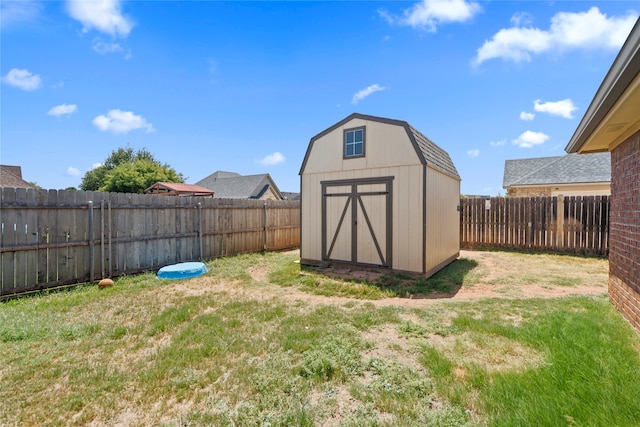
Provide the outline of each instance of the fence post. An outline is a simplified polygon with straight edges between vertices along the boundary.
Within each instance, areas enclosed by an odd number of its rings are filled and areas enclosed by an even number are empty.
[[[101,223],[100,231],[101,231],[100,235],[101,251],[101,278],[105,278],[105,232],[104,234],[105,228],[105,200],[102,198],[100,207]]]
[[[93,225],[94,221],[93,202],[88,200],[88,211],[89,233],[88,233],[90,257],[90,282],[94,282],[94,254]]]
[[[202,205],[199,201],[197,204],[198,214],[198,228],[199,250],[199,256],[201,262],[203,259],[203,241],[202,220]]]
[[[556,245],[560,248],[564,248],[564,238],[563,240],[564,235],[563,231],[564,227],[564,196],[560,194],[557,197],[557,203],[556,216],[557,228]]]
[[[264,244],[263,249],[266,251],[268,249],[267,238],[268,234],[267,229],[267,203],[268,202],[264,201],[263,206],[263,210],[264,240]]]
[[[108,277],[111,278],[112,276],[112,258],[113,254],[112,247],[112,223],[111,200],[108,200],[107,203],[108,219],[107,223],[108,233]]]

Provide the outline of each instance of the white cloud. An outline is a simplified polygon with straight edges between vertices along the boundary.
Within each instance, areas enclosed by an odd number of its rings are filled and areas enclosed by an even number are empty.
[[[273,154],[269,154],[262,159],[258,162],[266,166],[276,165],[284,162],[286,157],[279,152],[275,152]]]
[[[100,40],[96,40],[93,46],[93,50],[100,54],[104,54],[115,53],[123,52],[125,50],[117,43],[106,43]]]
[[[68,176],[75,177],[79,177],[81,174],[80,170],[74,167],[69,166],[66,171],[66,173]]]
[[[123,47],[117,43],[106,43],[98,39],[96,39],[93,46],[93,50],[102,55],[112,54],[119,53],[123,53],[126,60],[130,59],[132,55],[130,50]]]
[[[50,115],[58,117],[63,116],[69,116],[74,113],[77,112],[77,105],[73,104],[68,105],[66,104],[62,104],[52,107],[47,113],[47,115]]]
[[[576,13],[570,12],[560,12],[553,16],[548,30],[530,27],[519,27],[523,21],[521,17],[512,18],[515,27],[502,29],[480,47],[473,61],[474,65],[478,65],[487,60],[499,58],[516,62],[525,61],[532,61],[530,56],[553,50],[588,49],[607,49],[616,50],[620,48],[638,18],[638,13],[631,11],[625,16],[609,17],[596,7],[592,7],[588,11]]]
[[[439,24],[454,22],[464,22],[469,20],[476,14],[481,11],[480,5],[475,2],[468,2],[464,0],[422,0],[422,1],[405,10],[402,17],[397,17],[391,16],[387,11],[380,11],[379,14],[389,22],[413,27],[431,32],[435,32]]]
[[[90,166],[89,171],[96,169],[102,166],[103,166],[103,164],[99,162],[98,163],[94,163]]]
[[[2,81],[7,84],[21,89],[27,91],[31,91],[39,88],[41,84],[41,77],[37,74],[35,75],[25,69],[20,69],[12,68],[3,78],[2,76]]]
[[[106,131],[110,131],[116,133],[127,133],[130,131],[138,129],[143,129],[147,132],[151,132],[155,131],[151,123],[148,123],[142,116],[136,115],[132,112],[122,111],[118,109],[108,111],[107,115],[101,115],[94,118],[93,123],[99,130]]]
[[[470,157],[478,157],[480,153],[480,150],[478,149],[475,149],[467,151],[467,155]]]
[[[382,91],[386,89],[386,88],[381,86],[378,84],[373,84],[362,90],[361,90],[354,95],[352,99],[352,104],[356,104],[370,95],[378,91]]]
[[[542,112],[557,116],[563,117],[569,119],[573,118],[572,112],[578,109],[573,103],[571,99],[567,99],[559,101],[553,102],[548,102],[542,103],[539,99],[534,101],[534,110],[538,112]]]
[[[544,144],[549,138],[549,136],[541,132],[534,132],[528,130],[523,133],[516,139],[512,141],[513,144],[518,146],[522,148],[531,148],[538,145]]]
[[[519,12],[515,14],[514,14],[510,20],[513,25],[517,27],[521,26],[522,25],[529,25],[532,23],[533,19],[531,15],[529,13],[525,12]]]
[[[119,0],[102,0],[98,1],[76,0],[67,0],[67,11],[72,18],[83,24],[83,32],[87,32],[93,29],[112,36],[127,37],[134,25],[133,21],[129,18],[123,15],[121,9],[121,4]]]
[[[530,121],[534,119],[536,114],[523,111],[522,111],[519,116],[521,120],[528,121]]]
[[[506,139],[505,139],[497,141],[491,142],[490,141],[490,145],[495,147],[500,146],[504,146],[506,143],[507,142]]]
[[[39,15],[42,8],[42,3],[35,1],[4,1],[0,3],[0,27],[5,28],[8,26],[24,22],[29,22],[35,20]]]

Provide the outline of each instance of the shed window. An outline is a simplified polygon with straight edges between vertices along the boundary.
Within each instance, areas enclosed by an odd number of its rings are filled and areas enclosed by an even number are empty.
[[[360,157],[364,156],[365,131],[364,127],[361,128],[345,130],[344,135],[344,158]]]

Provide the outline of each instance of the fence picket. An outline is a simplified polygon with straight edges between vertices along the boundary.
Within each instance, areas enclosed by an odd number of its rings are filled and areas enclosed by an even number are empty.
[[[510,198],[482,198],[462,199],[460,218],[460,239],[462,247],[472,248],[477,246],[583,254],[597,256],[608,256],[608,244],[609,196],[561,197]]]
[[[300,230],[300,202],[172,197],[92,192],[31,190],[3,188],[0,192],[0,268],[0,297],[38,288],[47,288],[90,280],[91,259],[96,277],[109,273],[112,277],[154,269],[177,262],[212,258],[244,252],[282,249],[299,246]],[[460,238],[462,248],[478,246],[576,253],[599,256],[608,256],[609,196],[579,197],[461,199]],[[93,228],[89,230],[89,201],[93,201]]]
[[[299,246],[300,230],[300,202],[226,199],[216,199],[111,193],[1,188],[0,193],[0,297],[27,291],[89,281],[93,272],[96,280],[107,274],[113,277],[157,268],[177,262],[216,258],[222,256],[263,250],[266,244],[271,251]],[[93,206],[92,226],[89,230],[90,215],[89,200]]]

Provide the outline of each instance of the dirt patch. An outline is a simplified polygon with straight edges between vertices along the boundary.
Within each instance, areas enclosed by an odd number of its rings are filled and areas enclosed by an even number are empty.
[[[444,337],[433,334],[429,339],[430,344],[440,351],[456,364],[456,370],[454,374],[460,379],[466,378],[468,365],[477,365],[489,372],[519,371],[544,364],[545,360],[542,354],[531,348],[527,347],[516,341],[504,337],[466,332],[461,334]]]
[[[335,426],[342,420],[355,413],[361,402],[354,398],[345,387],[334,387],[329,389],[321,391],[320,390],[312,392],[309,397],[310,404],[320,410],[321,418],[318,423],[319,426],[324,427]]]
[[[451,294],[435,294],[425,298],[389,298],[378,300],[364,300],[347,297],[317,295],[302,291],[295,287],[281,287],[268,282],[268,266],[256,265],[249,267],[247,271],[253,280],[251,284],[237,282],[229,283],[217,281],[205,275],[200,277],[169,284],[163,287],[160,292],[169,298],[176,293],[189,296],[198,296],[206,294],[218,294],[226,299],[242,297],[248,299],[264,300],[276,298],[313,305],[369,303],[379,307],[400,306],[411,308],[419,308],[433,304],[439,301],[466,301],[487,298],[518,299],[537,298],[555,298],[573,295],[601,295],[607,293],[608,275],[608,261],[599,259],[564,257],[554,258],[552,262],[534,255],[462,250],[459,257],[476,261],[479,265],[470,272],[472,283],[466,283]],[[360,269],[331,267],[322,271],[336,277],[348,280],[373,281],[386,273],[384,271]],[[552,272],[556,271],[555,276],[544,276],[538,283],[540,264]],[[570,286],[554,284],[561,277],[579,284]],[[527,277],[531,271],[534,281],[520,284],[520,277]],[[291,250],[286,254],[299,254],[299,250]]]
[[[377,306],[386,306],[399,305],[418,308],[439,300],[462,301],[486,298],[526,299],[531,298],[555,298],[573,295],[601,295],[607,293],[608,277],[608,261],[603,259],[539,255],[503,252],[491,252],[462,250],[459,257],[476,261],[478,265],[470,273],[472,283],[466,283],[451,294],[432,294],[422,298],[392,298],[368,301]],[[322,274],[347,280],[356,280],[372,282],[384,275],[386,271],[358,269],[347,266],[322,269]],[[353,298],[327,297],[313,295],[294,289],[288,288],[287,293],[290,299],[303,299],[312,304],[345,303]]]
[[[257,265],[248,268],[248,271],[252,279],[257,282],[264,282],[266,277],[268,273],[268,269],[264,266]]]
[[[363,338],[367,341],[376,345],[363,354],[365,359],[378,358],[384,360],[391,360],[402,365],[408,366],[417,371],[424,369],[417,360],[417,356],[412,345],[406,337],[399,335],[395,326],[388,325],[380,329],[374,329],[363,333]]]

